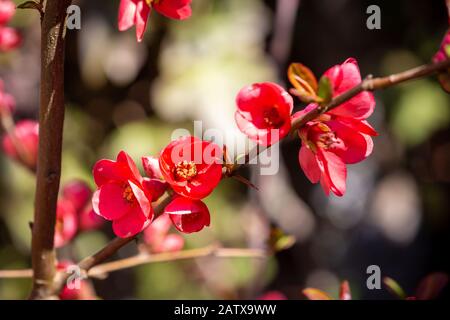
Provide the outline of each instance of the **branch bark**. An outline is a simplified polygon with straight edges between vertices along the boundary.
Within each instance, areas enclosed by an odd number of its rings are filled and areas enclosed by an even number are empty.
[[[47,0],[45,4],[45,13],[42,20],[41,31],[41,79],[39,120],[40,130],[36,188],[34,221],[32,231],[32,251],[33,287],[29,299],[47,299],[51,297],[53,290],[53,280],[55,273],[54,231],[56,219],[56,207],[60,180],[62,141],[64,114],[64,56],[66,11],[72,0]]]

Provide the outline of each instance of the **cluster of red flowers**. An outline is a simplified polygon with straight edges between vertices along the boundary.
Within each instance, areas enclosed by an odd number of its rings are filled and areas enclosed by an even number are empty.
[[[16,8],[15,3],[11,0],[0,0],[0,52],[4,52],[9,51],[15,48],[20,45],[21,39],[20,35],[16,29],[7,26],[7,25],[14,15]]]
[[[201,200],[210,194],[222,179],[222,153],[220,148],[213,143],[189,136],[175,140],[162,150],[159,158],[143,157],[142,161],[147,177],[142,177],[136,165],[129,155],[122,150],[118,155],[116,161],[108,160],[101,160],[96,163],[93,170],[94,179],[98,189],[94,194],[92,201],[94,210],[97,214],[108,220],[112,221],[113,230],[116,235],[123,238],[133,236],[145,229],[156,217],[152,205],[166,192],[175,193],[171,201],[164,210],[174,225],[180,232],[187,233],[197,232],[210,224],[210,216],[208,208]]]
[[[362,92],[336,108],[329,111],[309,122],[298,131],[302,144],[299,154],[300,165],[308,179],[313,183],[320,182],[327,196],[331,191],[338,196],[344,195],[346,187],[346,164],[353,164],[363,160],[371,154],[373,147],[371,136],[377,135],[376,131],[365,121],[372,113],[375,107],[375,101],[372,93]],[[293,122],[301,118],[307,113],[319,107],[319,103],[312,103],[302,110],[292,115],[293,105],[293,99],[286,90],[276,84],[264,82],[243,88],[239,93],[236,100],[238,108],[235,115],[237,124],[241,131],[251,139],[265,146],[272,145],[289,134]],[[332,98],[359,84],[361,80],[359,68],[355,59],[348,59],[343,64],[332,67],[322,76],[329,80]]]
[[[118,25],[120,32],[131,28],[134,24],[136,27],[136,35],[138,42],[142,41],[150,13],[152,9],[165,16],[172,19],[181,20],[189,18],[191,15],[191,0],[121,0],[119,10]]]
[[[23,162],[27,167],[33,170],[36,168],[38,147],[38,135],[39,127],[37,122],[33,120],[21,120],[15,124],[12,118],[12,114],[15,108],[15,100],[13,96],[5,92],[3,88],[3,82],[0,78],[0,119],[3,126],[12,126],[9,128],[4,128],[7,133],[2,137],[1,145],[4,152],[7,156],[14,160]]]
[[[64,185],[62,189],[62,195],[58,201],[57,206],[57,212],[55,230],[54,245],[58,248],[64,246],[72,240],[78,232],[98,229],[103,225],[104,221],[94,213],[91,203],[92,191],[86,183],[78,180],[74,180]]]

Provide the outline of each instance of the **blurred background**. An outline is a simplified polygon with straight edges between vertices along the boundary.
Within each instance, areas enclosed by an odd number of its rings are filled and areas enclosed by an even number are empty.
[[[66,54],[66,94],[67,108],[64,137],[62,184],[73,179],[81,179],[94,187],[90,169],[98,159],[115,157],[119,150],[126,150],[138,163],[142,155],[156,155],[169,141],[174,128],[192,129],[194,120],[203,120],[203,129],[214,128],[244,140],[234,123],[235,95],[242,86],[255,82],[274,81],[287,87],[286,68],[290,62],[300,62],[308,66],[319,76],[330,67],[354,56],[358,60],[362,74],[387,75],[429,62],[448,27],[444,0],[391,1],[359,0],[193,0],[193,17],[186,21],[171,21],[153,11],[143,43],[137,44],[134,30],[117,32],[118,1],[85,1],[75,1],[81,8],[81,30],[69,30]],[[336,297],[340,281],[348,279],[355,299],[388,299],[392,297],[386,290],[367,290],[368,265],[380,265],[382,275],[395,278],[411,295],[424,275],[437,271],[449,272],[450,214],[450,100],[434,77],[376,92],[377,108],[369,121],[381,135],[375,138],[374,153],[365,162],[349,166],[346,195],[342,198],[326,197],[320,186],[309,183],[298,165],[299,140],[282,143],[280,172],[273,176],[259,176],[254,166],[242,172],[261,189],[253,192],[237,181],[225,181],[206,200],[212,216],[211,226],[199,233],[185,236],[186,248],[202,247],[217,241],[228,247],[264,247],[274,225],[297,239],[293,246],[267,259],[225,259],[209,258],[149,265],[113,273],[106,279],[93,281],[98,297],[105,299],[246,299],[258,297],[270,290],[279,290],[291,299],[302,299],[301,289],[314,286]],[[0,269],[30,268],[30,222],[33,218],[34,175],[0,153]],[[31,10],[18,10],[11,24],[23,35],[22,47],[0,55],[0,76],[7,90],[17,101],[15,120],[36,118],[38,113],[40,59],[39,16]],[[110,224],[106,223],[102,229],[79,233],[72,243],[59,250],[59,255],[76,261],[97,250],[113,237]],[[26,298],[31,283],[28,279],[0,279],[0,299]],[[367,30],[367,7],[373,3],[381,7],[381,30]],[[136,253],[136,245],[128,245],[115,258],[127,257]],[[447,288],[441,298],[450,297]]]

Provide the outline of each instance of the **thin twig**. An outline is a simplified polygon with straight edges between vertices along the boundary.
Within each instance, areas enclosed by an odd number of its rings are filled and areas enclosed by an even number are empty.
[[[206,247],[179,251],[154,254],[146,254],[142,253],[135,256],[97,265],[97,266],[91,268],[87,273],[87,277],[99,278],[103,278],[108,274],[112,272],[134,267],[142,265],[163,262],[167,262],[208,257],[225,258],[263,258],[267,257],[267,252],[261,249],[241,248],[223,248],[216,244],[207,246]],[[0,279],[15,278],[31,278],[33,274],[33,269],[23,269],[21,270],[0,270]]]
[[[115,254],[118,250],[126,245],[136,239],[136,237],[122,238],[116,237],[104,247],[100,250],[94,254],[84,259],[77,264],[83,272],[88,272],[92,268],[97,265],[103,262]],[[68,274],[64,272],[58,272],[54,280],[54,284],[53,289],[55,294],[61,290],[65,283],[68,277]],[[170,202],[172,199],[172,195],[166,194],[160,201],[158,205],[154,208],[154,212],[155,218],[163,213],[165,208]]]
[[[17,270],[0,270],[0,279],[17,278],[32,278],[33,274],[33,270],[31,269],[21,269]]]
[[[121,270],[146,264],[191,259],[207,257],[228,258],[263,258],[267,256],[266,251],[259,249],[237,248],[221,248],[217,245],[211,245],[203,248],[155,254],[140,254],[136,256],[99,265],[91,269],[88,273],[88,277],[102,277],[111,272]]]

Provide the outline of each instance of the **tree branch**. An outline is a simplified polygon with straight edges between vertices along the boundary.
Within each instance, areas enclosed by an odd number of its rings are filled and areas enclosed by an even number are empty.
[[[450,58],[445,61],[424,65],[399,73],[384,77],[374,78],[370,75],[363,80],[360,84],[354,87],[334,98],[332,100],[328,105],[322,107],[320,106],[304,115],[302,118],[298,119],[292,124],[291,133],[294,133],[308,122],[316,118],[322,114],[335,108],[362,92],[365,91],[372,91],[387,88],[409,80],[417,79],[432,75],[438,72],[450,68]]]
[[[53,291],[52,287],[55,270],[54,231],[56,219],[56,208],[60,179],[62,140],[64,116],[64,56],[66,11],[72,0],[47,0],[45,4],[45,14],[42,21],[41,32],[41,80],[39,125],[40,129],[35,202],[35,211],[32,232],[32,248],[33,286],[29,299],[46,299],[50,297]]]
[[[267,251],[260,249],[236,248],[223,248],[216,244],[201,248],[172,252],[153,254],[140,254],[131,257],[97,265],[97,266],[91,268],[87,273],[87,277],[104,278],[108,273],[134,267],[141,265],[162,262],[166,262],[191,259],[206,257],[229,258],[263,258],[267,257]],[[0,278],[28,278],[32,277],[32,269],[24,269],[22,270],[4,270],[0,271]]]
[[[85,272],[88,272],[92,268],[97,265],[103,262],[115,254],[118,250],[126,245],[136,239],[136,237],[122,238],[116,237],[103,248],[96,253],[91,256],[87,257],[78,263],[78,267]],[[58,272],[54,280],[54,284],[53,293],[56,294],[61,290],[65,283],[69,275],[65,272]],[[154,209],[154,214],[156,218],[164,212],[165,207],[169,204],[172,199],[172,195],[167,194]]]
[[[211,256],[221,258],[237,258],[241,257],[252,258],[263,258],[267,256],[266,252],[261,249],[235,248],[222,248],[217,245],[212,245],[202,248],[174,252],[170,252],[155,254],[140,254],[136,256],[99,265],[91,269],[88,273],[88,277],[103,277],[111,272],[134,267],[141,265],[162,262],[182,260],[206,257]]]

